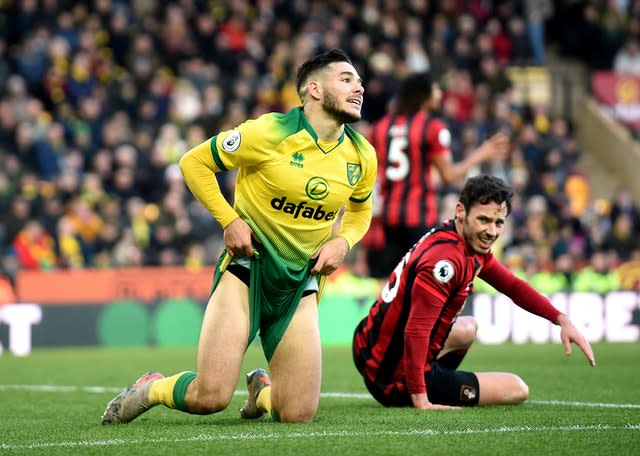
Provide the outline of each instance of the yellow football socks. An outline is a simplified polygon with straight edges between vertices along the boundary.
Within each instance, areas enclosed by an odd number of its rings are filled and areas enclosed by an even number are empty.
[[[170,408],[186,411],[188,410],[184,400],[188,386],[196,377],[195,372],[186,371],[178,374],[155,381],[151,386],[149,393],[148,400],[150,405],[154,405],[163,404]],[[260,391],[256,400],[256,405],[258,409],[266,413],[271,414],[272,410],[271,401],[271,387],[267,386]]]
[[[158,380],[153,383],[149,392],[149,396],[148,400],[151,405],[163,404],[170,408],[184,410],[184,396],[186,393],[186,388],[191,381],[195,378],[195,374],[189,371],[185,371],[175,375]],[[175,401],[176,392],[182,400]],[[184,390],[182,391],[173,391],[175,390]],[[177,402],[183,402],[179,405]]]
[[[267,386],[261,390],[258,395],[256,399],[256,405],[258,409],[271,415],[272,408],[271,403],[271,386]]]

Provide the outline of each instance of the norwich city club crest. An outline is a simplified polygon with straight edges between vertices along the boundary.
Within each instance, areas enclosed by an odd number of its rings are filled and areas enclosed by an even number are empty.
[[[347,175],[349,184],[353,186],[360,180],[362,172],[361,164],[347,162]]]

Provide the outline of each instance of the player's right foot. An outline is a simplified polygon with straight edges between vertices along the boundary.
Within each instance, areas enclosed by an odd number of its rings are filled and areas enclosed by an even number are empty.
[[[271,386],[271,382],[266,371],[262,368],[258,368],[246,374],[247,382],[248,398],[241,409],[240,408],[241,417],[245,419],[254,419],[261,418],[266,413],[257,407],[257,399],[260,392],[267,386]]]
[[[164,378],[163,374],[156,372],[147,372],[140,377],[134,384],[123,391],[110,401],[106,408],[101,420],[103,425],[128,423],[146,411],[153,406],[148,401],[148,397],[150,388],[153,383],[158,380]]]

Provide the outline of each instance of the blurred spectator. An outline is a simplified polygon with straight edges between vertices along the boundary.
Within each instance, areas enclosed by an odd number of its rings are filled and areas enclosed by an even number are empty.
[[[480,62],[478,84],[486,84],[491,101],[497,96],[504,93],[512,87],[512,84],[502,67],[499,64],[493,55],[487,55],[482,57]]]
[[[514,16],[508,20],[508,33],[509,31],[512,47],[511,45],[510,63],[517,66],[526,66],[533,65],[534,61],[533,51],[531,42],[528,36],[527,37],[526,23],[522,17]]]
[[[553,13],[554,7],[551,0],[525,0],[524,5],[527,33],[531,47],[533,58],[533,64],[540,66],[545,64],[545,23],[550,18]]]
[[[471,75],[469,71],[459,70],[453,70],[446,74],[446,79],[443,97],[442,104],[447,106],[446,110],[452,117],[456,121],[463,123],[469,121],[475,102],[475,94],[473,88]]]
[[[558,256],[555,260],[555,267],[556,273],[564,275],[565,279],[565,288],[568,292],[568,290],[574,290],[576,277],[575,275],[576,271],[581,269],[577,266],[572,255],[567,253]]]
[[[490,37],[497,60],[502,65],[507,65],[511,59],[513,44],[511,38],[504,28],[501,21],[496,16],[488,19],[486,27],[486,30]]]
[[[617,190],[612,201],[610,212],[610,219],[612,223],[616,220],[621,213],[625,213],[629,215],[632,225],[632,230],[637,233],[640,232],[640,207],[634,201],[630,189],[626,187],[622,187]]]
[[[613,69],[616,73],[623,74],[627,74],[636,76],[640,76],[640,45],[636,39],[628,39],[623,47],[616,53],[613,64]]]
[[[572,216],[578,218],[582,216],[586,210],[591,200],[591,186],[588,177],[579,171],[572,170],[566,177],[563,190],[569,201],[569,208]]]
[[[32,206],[29,200],[17,195],[13,200],[9,212],[4,212],[0,215],[4,229],[5,236],[4,237],[6,243],[10,245],[31,218],[32,212]]]
[[[617,276],[622,290],[633,290],[640,291],[640,247],[631,252],[630,259],[618,266],[615,270]]]
[[[86,248],[83,245],[83,241],[77,233],[72,220],[65,215],[58,220],[56,236],[56,252],[59,259],[58,265],[63,268],[76,269],[81,268],[87,265],[87,259],[85,255]]]
[[[602,250],[596,250],[592,255],[588,266],[581,269],[575,273],[575,280],[573,284],[574,291],[582,291],[580,292],[592,291],[603,295],[609,292],[618,290],[620,285],[619,278],[613,270],[609,257],[606,251]]]
[[[619,261],[625,261],[629,259],[631,252],[640,247],[640,239],[633,227],[633,221],[631,215],[625,212],[620,212],[613,220],[611,230],[604,240],[603,247],[614,252],[616,254]]]
[[[453,68],[453,62],[446,49],[445,42],[441,39],[435,37],[430,40],[427,54],[429,61],[429,69],[434,81],[441,81],[444,75],[448,73]]]
[[[571,277],[565,273],[569,272],[565,269],[559,269],[556,264],[551,258],[549,250],[545,248],[542,248],[537,251],[537,258],[530,258],[526,260],[525,267],[525,272],[528,282],[542,293],[548,296],[551,296],[556,293],[570,290],[571,281]],[[560,261],[559,265],[564,264]]]
[[[34,219],[30,219],[23,228],[18,233],[14,239],[12,244],[19,266],[25,269],[51,269],[55,267],[57,263],[54,238],[44,230],[44,228],[40,222]]]
[[[93,246],[99,234],[103,228],[104,222],[101,216],[97,214],[89,203],[84,199],[77,197],[68,202],[67,217],[73,231],[79,238],[84,245],[89,246]]]
[[[611,69],[616,54],[622,45],[625,39],[626,12],[624,12],[616,0],[605,0],[601,8],[599,21],[600,29],[598,48],[595,49],[597,57],[594,67],[600,69]]]
[[[112,254],[112,265],[118,267],[140,267],[144,266],[144,251],[137,245],[134,230],[130,227],[128,227],[123,230],[122,235],[118,240],[114,246]]]

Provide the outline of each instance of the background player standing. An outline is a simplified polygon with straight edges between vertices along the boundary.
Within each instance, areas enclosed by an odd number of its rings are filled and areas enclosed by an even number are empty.
[[[432,178],[431,174],[433,166],[444,183],[451,184],[463,178],[469,170],[485,161],[507,154],[510,142],[507,135],[499,133],[491,137],[462,161],[454,163],[450,152],[451,134],[443,121],[434,116],[433,112],[439,108],[442,98],[442,91],[438,83],[432,81],[429,73],[413,73],[402,81],[391,111],[371,126],[368,138],[376,150],[378,161],[378,181],[381,213],[373,220],[376,230],[372,229],[365,239],[369,275],[376,278],[385,278],[409,248],[429,229],[439,222],[439,214],[437,202],[437,185]],[[383,230],[384,236],[375,241],[377,229]]]

